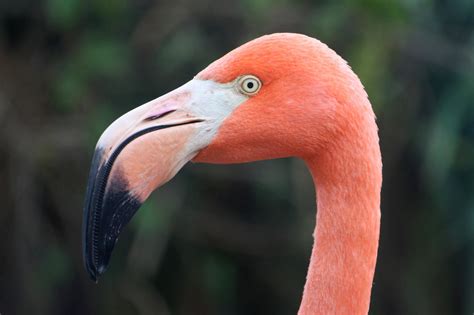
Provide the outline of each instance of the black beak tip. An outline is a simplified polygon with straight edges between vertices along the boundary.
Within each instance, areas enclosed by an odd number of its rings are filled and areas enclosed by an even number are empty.
[[[90,279],[96,283],[98,283],[98,281],[99,279],[106,270],[108,268],[105,266],[100,266],[96,269],[95,267],[91,267],[86,264],[86,270],[88,274]]]
[[[142,202],[131,194],[126,181],[119,171],[113,176],[109,177],[111,166],[99,166],[97,162],[91,173],[85,203],[83,225],[83,253],[85,268],[91,279],[97,283],[101,275],[107,270],[112,252],[122,230],[128,223],[136,212],[141,207]]]
[[[99,268],[97,270],[89,269],[87,271],[91,280],[95,282],[97,284],[99,280],[99,279],[106,270],[108,268],[105,266],[99,266]]]
[[[90,279],[96,283],[98,283],[98,276],[95,272],[91,271],[89,271],[89,275]]]

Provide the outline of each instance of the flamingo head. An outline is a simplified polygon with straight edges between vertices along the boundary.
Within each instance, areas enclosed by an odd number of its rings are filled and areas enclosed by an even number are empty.
[[[84,211],[83,236],[84,262],[90,277],[95,281],[107,269],[111,253],[122,230],[153,190],[167,182],[189,161],[216,163],[237,163],[293,156],[304,158],[309,155],[318,154],[338,128],[335,118],[339,104],[355,93],[365,93],[345,62],[324,44],[307,36],[295,34],[274,34],[256,39],[232,51],[210,65],[189,82],[169,93],[132,110],[119,118],[108,127],[98,141],[90,172]]]

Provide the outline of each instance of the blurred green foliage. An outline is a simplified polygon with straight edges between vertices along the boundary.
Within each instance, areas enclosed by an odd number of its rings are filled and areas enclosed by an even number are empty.
[[[474,308],[474,2],[470,0],[443,1],[437,0],[279,1],[259,0],[223,1],[197,0],[159,1],[96,0],[0,1],[0,172],[3,209],[0,213],[2,236],[0,240],[0,314],[295,314],[301,297],[312,240],[315,201],[311,179],[301,161],[281,160],[229,166],[189,165],[172,182],[154,195],[142,208],[117,246],[111,269],[98,286],[91,282],[82,268],[81,243],[82,204],[90,158],[100,133],[119,115],[186,82],[208,64],[230,50],[255,37],[272,32],[299,32],[321,39],[345,58],[362,79],[377,114],[384,160],[384,183],[382,199],[382,235],[370,314],[473,314]]]

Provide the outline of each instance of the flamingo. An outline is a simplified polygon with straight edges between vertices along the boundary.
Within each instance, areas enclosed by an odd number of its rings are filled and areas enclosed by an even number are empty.
[[[301,34],[279,33],[257,38],[237,48],[211,64],[184,85],[123,115],[108,127],[98,141],[92,162],[85,202],[83,228],[83,249],[85,268],[95,282],[107,269],[113,248],[122,230],[151,192],[171,179],[189,161],[208,163],[239,163],[279,158],[294,157],[304,160],[310,171],[316,187],[317,209],[313,246],[306,281],[298,314],[368,314],[379,239],[381,175],[382,163],[374,112],[361,82],[343,59],[319,40]]]

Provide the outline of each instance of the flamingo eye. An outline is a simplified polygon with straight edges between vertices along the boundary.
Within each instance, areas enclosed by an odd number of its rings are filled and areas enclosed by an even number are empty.
[[[251,95],[255,95],[260,89],[262,84],[260,80],[256,77],[252,75],[246,75],[238,79],[238,86],[241,93],[251,96]]]

